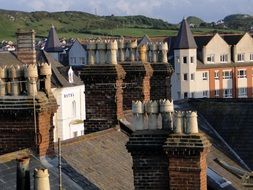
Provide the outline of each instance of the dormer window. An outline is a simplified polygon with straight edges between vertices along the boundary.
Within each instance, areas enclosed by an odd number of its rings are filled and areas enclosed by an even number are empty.
[[[213,54],[211,54],[207,56],[207,63],[214,63],[215,57],[215,55]]]
[[[243,53],[241,54],[237,54],[237,61],[240,62],[244,62],[244,54]]]

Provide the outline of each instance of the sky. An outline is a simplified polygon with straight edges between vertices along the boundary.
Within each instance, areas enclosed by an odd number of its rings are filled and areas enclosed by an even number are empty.
[[[136,15],[144,15],[150,17],[162,19],[171,23],[177,23],[181,21],[183,17],[196,16],[201,18],[207,22],[217,21],[224,18],[227,15],[240,13],[253,15],[253,0],[140,0],[72,0],[0,0],[0,8],[9,10],[32,11],[47,11],[51,12],[60,11],[82,11],[99,15],[110,15],[114,14],[115,16]]]

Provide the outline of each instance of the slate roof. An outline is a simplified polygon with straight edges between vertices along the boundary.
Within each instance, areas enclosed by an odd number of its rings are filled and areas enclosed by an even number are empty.
[[[68,73],[69,67],[64,66],[53,58],[50,54],[44,51],[40,51],[38,54],[37,58],[39,63],[45,62],[47,63],[51,63],[52,73],[51,81],[52,85],[52,87],[60,88],[63,87],[69,87],[74,86],[83,85],[83,83],[79,77],[78,77],[75,73],[73,77],[74,81],[73,83],[69,83],[68,78]]]
[[[222,36],[224,40],[230,45],[235,45],[240,41],[243,36],[244,35],[239,34],[235,34],[233,35],[221,35],[221,38]]]
[[[23,63],[17,59],[16,55],[14,53],[7,51],[2,51],[4,52],[0,52],[0,66],[4,66],[4,65],[8,66],[15,65],[23,65]]]
[[[63,171],[68,174],[70,178],[75,178],[75,180],[80,186],[84,186],[91,183],[95,186],[91,187],[92,190],[97,188],[107,190],[129,190],[134,189],[133,184],[132,159],[131,155],[127,151],[125,145],[128,140],[128,136],[119,130],[119,128],[113,128],[107,130],[90,134],[73,139],[67,140],[62,143],[62,156],[66,163],[63,166]],[[75,177],[77,174],[81,179]],[[86,180],[82,177],[80,176],[85,176]]]
[[[16,189],[16,169],[17,165],[16,162],[16,158],[22,155],[30,155],[30,179],[31,189],[34,189],[33,186],[34,185],[33,172],[35,168],[47,168],[49,169],[49,173],[50,183],[51,190],[57,190],[59,189],[58,182],[58,177],[57,168],[51,165],[46,164],[46,163],[45,159],[44,161],[39,160],[36,156],[34,156],[30,150],[26,149],[24,150],[23,150],[0,156],[0,189],[3,190],[12,190]],[[79,187],[75,182],[70,179],[67,175],[63,174],[62,177],[63,185],[63,189],[66,190],[80,190],[83,189]]]
[[[62,52],[63,50],[63,48],[62,48],[57,34],[54,26],[52,24],[52,26],[49,32],[46,43],[44,49],[45,51],[50,52]]]
[[[186,20],[187,19],[183,19],[183,21],[181,23],[180,27],[176,40],[174,47],[174,49],[193,49],[197,48],[197,46],[192,34],[191,30]]]

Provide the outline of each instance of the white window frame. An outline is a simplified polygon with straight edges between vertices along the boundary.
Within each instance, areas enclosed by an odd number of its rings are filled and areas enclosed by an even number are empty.
[[[208,91],[206,90],[204,91],[203,92],[203,97],[206,98],[208,97]]]
[[[250,61],[253,61],[253,53],[250,53]]]
[[[215,97],[219,97],[219,89],[216,89],[215,92]]]
[[[203,72],[202,75],[202,79],[204,80],[208,80],[208,72]]]
[[[214,79],[217,80],[219,80],[219,71],[215,71],[214,75]]]
[[[209,54],[211,55],[207,55],[207,63],[214,63],[215,61],[215,55],[213,54]]]
[[[246,78],[247,77],[246,73],[246,69],[241,69],[237,71],[237,77],[240,78]]]
[[[232,71],[223,71],[223,79],[232,79]]]
[[[241,88],[238,88],[238,97],[247,97],[247,88],[245,87]]]
[[[226,98],[232,98],[232,89],[224,89],[223,92],[223,97]]]
[[[220,56],[220,62],[223,63],[227,63],[228,61],[228,54],[223,54],[221,55]]]
[[[243,53],[239,53],[241,54],[237,54],[237,61],[240,62],[244,62],[245,58],[245,54]]]

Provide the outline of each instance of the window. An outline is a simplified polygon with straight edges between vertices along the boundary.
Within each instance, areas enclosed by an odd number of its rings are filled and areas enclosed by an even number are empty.
[[[207,72],[203,72],[202,75],[203,80],[208,80],[208,73]]]
[[[237,60],[243,62],[244,60],[244,54],[238,54],[237,56]]]
[[[71,62],[72,64],[76,64],[76,58],[75,57],[71,57]]]
[[[184,97],[185,99],[188,98],[188,93],[186,92],[184,92]]]
[[[223,79],[231,79],[232,77],[232,71],[224,71],[223,74]]]
[[[210,63],[214,63],[214,61],[215,55],[213,54],[209,55],[207,57],[207,62]]]
[[[219,97],[219,90],[215,90],[215,97]]]
[[[247,97],[247,88],[239,88],[239,97]]]
[[[72,117],[76,117],[76,102],[74,101],[72,101]]]
[[[246,70],[238,70],[237,77],[240,78],[246,78]]]
[[[231,98],[232,96],[232,89],[224,89],[224,94],[222,95],[226,98]]]
[[[203,91],[203,97],[208,97],[208,91]]]
[[[222,63],[227,62],[228,62],[228,54],[224,54],[220,56],[220,62],[224,62]]]
[[[194,57],[192,55],[190,58],[190,63],[194,63]]]
[[[195,93],[193,91],[191,94],[192,99],[193,98],[195,97]]]
[[[250,56],[250,61],[253,61],[253,53],[251,53]]]
[[[84,57],[80,57],[80,62],[81,64],[85,64],[85,58]]]
[[[187,81],[188,79],[187,74],[184,74],[184,80]]]
[[[191,80],[194,80],[195,78],[193,72],[191,75]]]
[[[73,133],[73,137],[77,137],[78,136],[78,132],[76,131],[74,132]]]
[[[187,64],[187,57],[185,55],[183,58],[183,63]]]
[[[219,80],[219,71],[215,71],[215,75],[214,76],[215,80]]]

